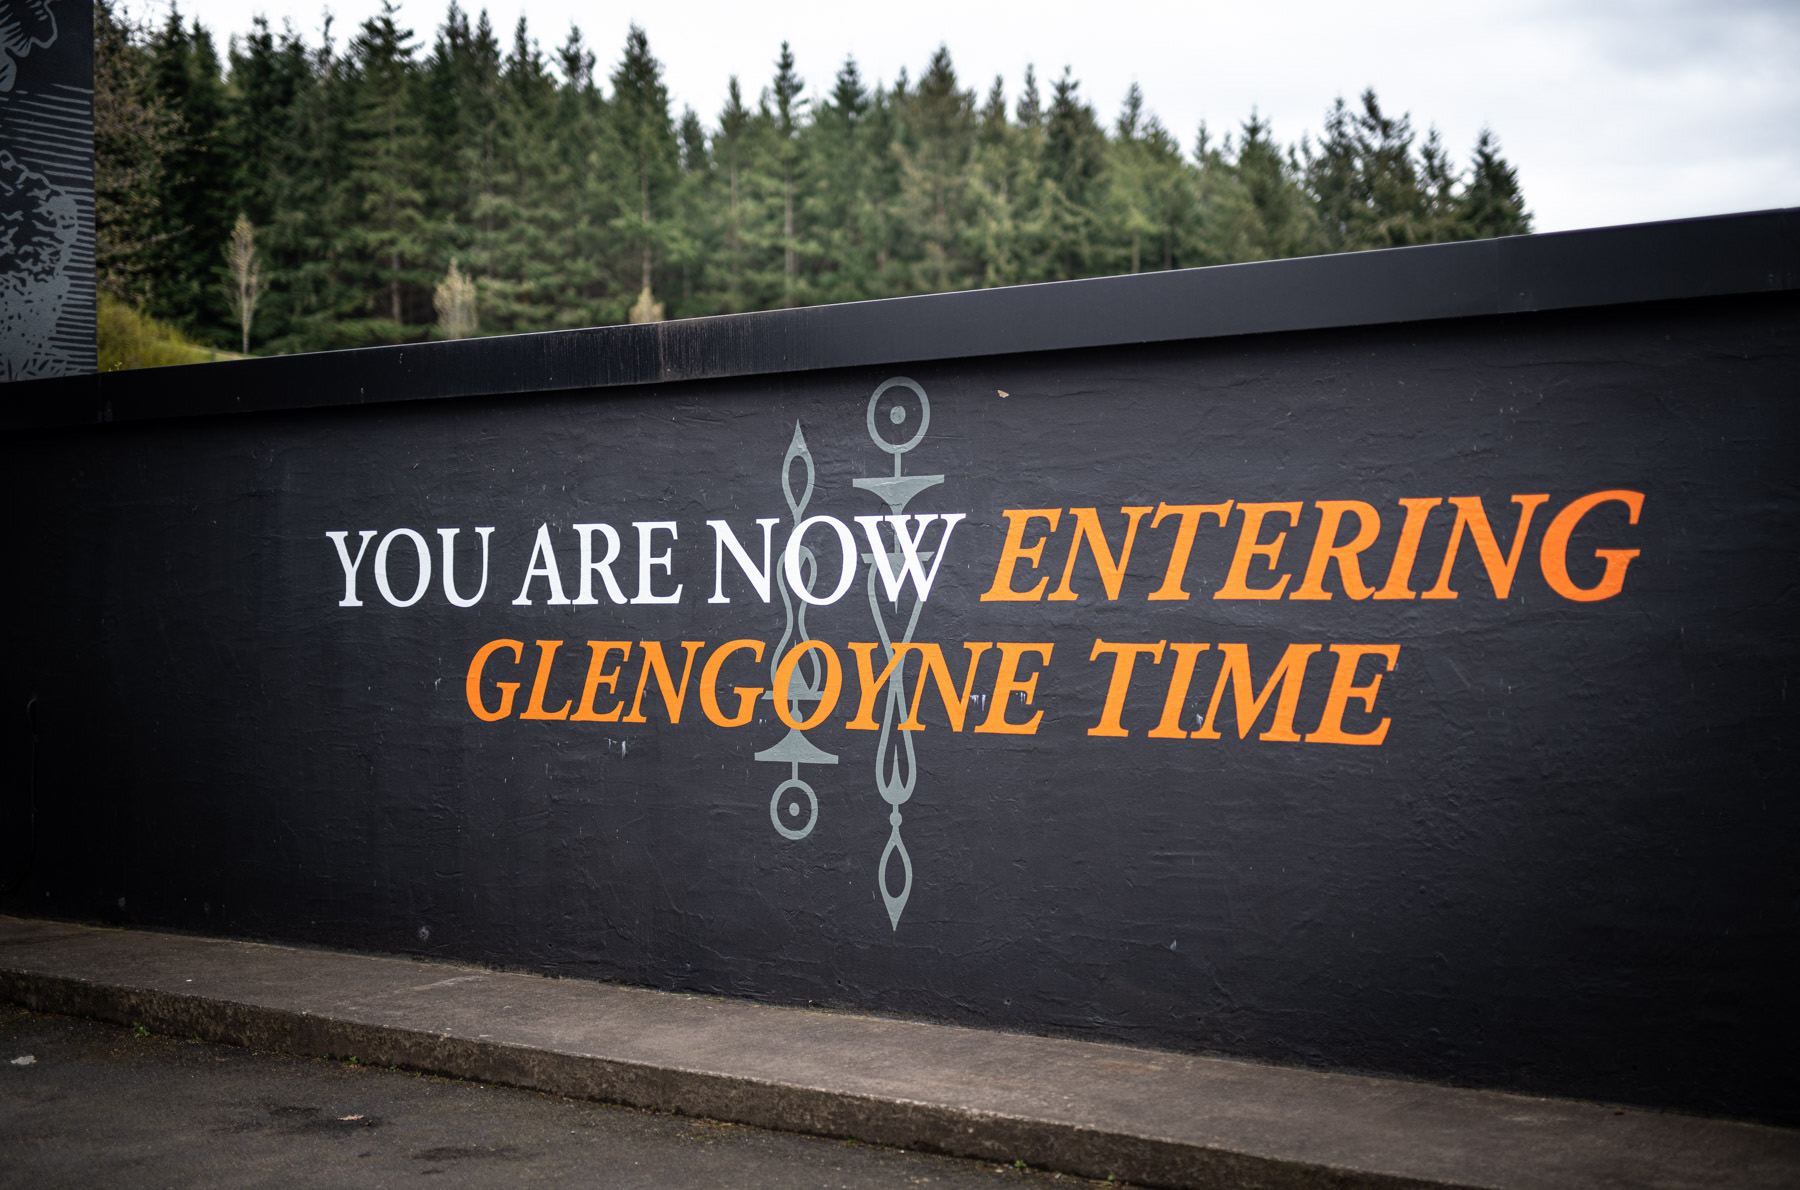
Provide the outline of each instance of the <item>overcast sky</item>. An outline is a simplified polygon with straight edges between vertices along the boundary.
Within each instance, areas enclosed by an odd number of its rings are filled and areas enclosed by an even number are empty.
[[[1405,0],[1267,0],[1259,4],[1150,0],[1037,0],[1030,4],[906,0],[902,3],[541,0],[496,0],[487,7],[506,45],[522,10],[547,55],[577,23],[608,73],[633,21],[645,27],[677,107],[693,106],[711,126],[733,73],[752,97],[766,84],[782,39],[791,43],[811,92],[825,92],[846,55],[854,55],[868,80],[891,81],[903,66],[915,78],[939,43],[947,44],[964,85],[983,93],[997,74],[1014,97],[1028,63],[1047,81],[1071,67],[1084,95],[1109,123],[1134,79],[1156,113],[1190,150],[1202,119],[1217,133],[1233,130],[1255,107],[1285,142],[1317,130],[1332,99],[1373,86],[1390,110],[1410,112],[1421,131],[1434,123],[1461,160],[1484,125],[1493,128],[1518,172],[1540,231],[1800,205],[1800,0],[1576,0],[1465,5]],[[245,31],[258,11],[316,42],[326,4],[314,0],[185,0],[179,7],[224,39]],[[405,0],[400,13],[426,50],[445,9],[442,0]],[[339,45],[381,0],[332,0]],[[163,19],[167,4],[131,0],[123,7],[140,19]]]

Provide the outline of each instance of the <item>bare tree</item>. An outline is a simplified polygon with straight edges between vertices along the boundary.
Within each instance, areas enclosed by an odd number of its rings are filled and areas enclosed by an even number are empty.
[[[457,261],[453,257],[446,278],[435,288],[434,301],[440,332],[444,338],[454,339],[471,336],[476,328],[476,287],[473,279],[460,271]]]
[[[650,287],[647,282],[642,289],[638,299],[629,312],[629,322],[634,323],[643,323],[660,322],[664,320],[664,304],[655,300]]]
[[[232,236],[224,251],[230,274],[226,287],[227,299],[240,324],[243,354],[249,354],[249,339],[256,306],[266,287],[257,254],[254,227],[241,211],[235,223]]]

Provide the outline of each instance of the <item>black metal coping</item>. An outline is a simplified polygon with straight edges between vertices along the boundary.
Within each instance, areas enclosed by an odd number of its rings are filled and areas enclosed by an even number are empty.
[[[1800,289],[1800,207],[1597,229],[880,300],[737,315],[329,352],[39,380],[7,385],[0,400],[0,430],[502,394],[535,393],[1064,349],[1163,342]]]

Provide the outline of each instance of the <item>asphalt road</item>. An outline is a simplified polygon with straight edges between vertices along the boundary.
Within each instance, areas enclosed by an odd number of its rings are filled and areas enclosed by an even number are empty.
[[[388,1187],[591,1186],[602,1187],[985,1188],[1107,1185],[1063,1175],[639,1111],[344,1062],[291,1058],[0,1006],[0,1187]]]

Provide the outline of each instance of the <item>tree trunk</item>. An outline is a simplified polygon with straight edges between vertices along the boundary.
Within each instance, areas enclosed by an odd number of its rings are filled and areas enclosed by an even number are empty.
[[[730,160],[730,211],[728,233],[728,246],[730,254],[731,304],[734,309],[739,305],[739,295],[741,291],[740,271],[739,200],[738,169],[735,147]]]
[[[792,307],[797,271],[797,258],[794,243],[794,188],[791,162],[784,167],[784,241],[785,245],[784,268],[784,304]]]
[[[642,254],[642,290],[648,292],[651,287],[652,250],[650,240],[650,214],[648,202],[648,180],[647,167],[640,172],[641,188],[641,217],[645,239]]]

